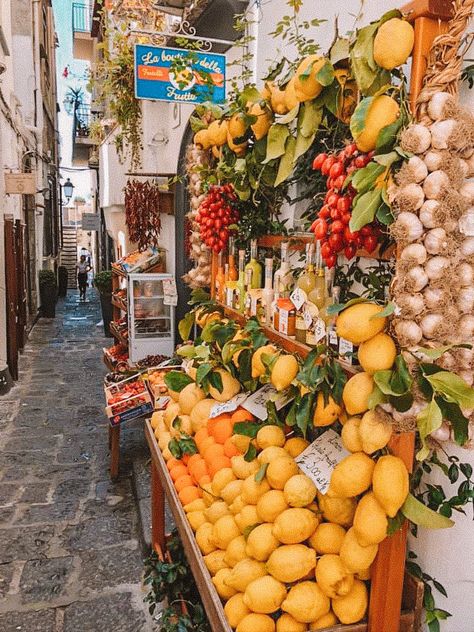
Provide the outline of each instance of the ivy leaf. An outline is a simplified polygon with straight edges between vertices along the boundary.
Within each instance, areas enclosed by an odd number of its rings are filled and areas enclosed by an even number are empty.
[[[355,232],[359,230],[364,226],[370,223],[374,220],[376,212],[380,205],[381,201],[381,189],[374,189],[376,190],[369,191],[363,194],[357,201],[355,208],[353,207],[351,219],[349,225],[351,232]]]
[[[351,118],[350,123],[350,130],[353,138],[356,139],[365,129],[365,124],[369,108],[372,104],[373,100],[373,97],[367,97],[362,99],[354,111]]]
[[[436,396],[435,398],[441,410],[444,419],[448,420],[451,424],[453,430],[454,438],[457,444],[461,446],[467,442],[468,438],[468,433],[469,419],[464,416],[459,405],[445,400],[441,396]]]
[[[409,493],[401,509],[401,511],[406,518],[416,525],[426,528],[434,529],[449,528],[453,526],[454,522],[448,518],[430,509],[418,500],[410,493]]]
[[[186,313],[183,319],[181,319],[178,325],[178,330],[182,340],[185,341],[189,339],[190,333],[195,321],[195,313],[191,311]]]
[[[425,376],[435,391],[443,395],[449,401],[456,403],[462,408],[474,408],[474,389],[468,386],[464,380],[456,374],[445,371],[436,372],[436,374]]]
[[[263,463],[260,468],[255,475],[255,480],[257,483],[261,483],[265,476],[269,463]]]
[[[182,371],[170,371],[165,374],[164,381],[168,389],[176,392],[180,392],[186,386],[194,381],[191,377]]]
[[[276,123],[270,127],[267,137],[267,150],[265,159],[262,164],[266,164],[271,160],[278,158],[284,154],[286,141],[290,133],[287,126]]]
[[[285,150],[285,154],[281,157],[277,175],[275,180],[274,187],[276,187],[286,180],[293,171],[293,160],[295,152],[296,144],[296,140],[291,134],[287,140]]]
[[[427,458],[429,451],[426,441],[427,436],[432,432],[438,429],[442,423],[442,412],[435,399],[433,398],[429,404],[417,415],[417,424],[422,445],[422,447],[416,455],[417,460],[421,461]]]

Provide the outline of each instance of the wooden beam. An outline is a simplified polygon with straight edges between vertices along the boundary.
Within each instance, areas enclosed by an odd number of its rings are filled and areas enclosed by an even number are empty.
[[[414,0],[401,7],[400,11],[405,15],[410,22],[413,22],[418,19],[424,17],[439,20],[448,21],[453,15],[453,4],[451,0]]]

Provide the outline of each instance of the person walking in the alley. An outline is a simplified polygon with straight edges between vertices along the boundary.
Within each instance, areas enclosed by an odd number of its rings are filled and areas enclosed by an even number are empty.
[[[80,294],[80,300],[85,302],[86,296],[87,282],[88,276],[88,272],[91,268],[90,265],[86,259],[85,255],[81,255],[79,260],[76,265],[78,285]]]

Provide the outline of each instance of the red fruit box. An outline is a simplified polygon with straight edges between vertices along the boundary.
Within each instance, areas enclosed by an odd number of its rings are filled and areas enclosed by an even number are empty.
[[[127,421],[146,415],[153,411],[153,405],[151,396],[141,375],[138,373],[127,378],[119,382],[104,386],[106,402],[105,412],[111,425],[115,426]]]

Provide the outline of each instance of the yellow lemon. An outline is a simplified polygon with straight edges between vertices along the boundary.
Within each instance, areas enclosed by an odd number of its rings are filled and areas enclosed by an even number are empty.
[[[285,583],[292,583],[306,576],[312,570],[316,567],[316,553],[313,549],[302,544],[295,544],[293,545],[286,545],[278,547],[270,556],[266,566],[269,573],[276,579]]]
[[[246,553],[248,556],[262,562],[266,561],[273,552],[279,545],[279,542],[272,533],[273,525],[270,523],[265,523],[259,525],[251,531],[247,538]]]
[[[361,581],[355,578],[351,591],[346,595],[333,600],[332,603],[332,608],[335,614],[341,623],[348,625],[360,621],[364,616],[366,612],[368,604],[368,595],[366,585]]]
[[[377,140],[380,132],[383,128],[395,122],[399,115],[399,105],[394,99],[386,95],[382,95],[373,98],[366,115],[364,128],[360,134],[355,137],[355,141],[358,149],[363,152],[369,152],[375,149]],[[358,114],[356,110],[354,115]]]
[[[339,554],[340,549],[346,533],[345,529],[339,524],[328,522],[320,524],[309,540],[310,546],[314,548],[317,553],[322,554]]]
[[[192,423],[189,415],[182,414],[175,419],[171,425],[170,432],[173,437],[179,437],[183,434],[191,435],[193,432]]]
[[[407,60],[413,48],[414,42],[414,30],[410,23],[399,18],[392,18],[380,26],[374,39],[373,52],[374,60],[376,64],[385,69],[390,70],[405,63]]]
[[[273,117],[271,111],[266,107],[262,107],[261,103],[255,103],[250,106],[249,113],[252,116],[256,116],[257,118],[256,122],[251,124],[251,128],[255,136],[256,140],[260,140],[266,136],[270,128],[273,121]]]
[[[289,111],[293,110],[299,103],[299,99],[298,101],[295,90],[295,77],[292,77],[288,83],[285,88],[285,93],[284,97],[287,110]]]
[[[171,434],[168,432],[164,432],[162,433],[161,433],[158,439],[158,444],[161,450],[164,451],[171,439]]]
[[[218,402],[211,398],[207,398],[201,400],[195,404],[192,410],[191,409],[190,417],[192,425],[193,433],[195,433],[201,428],[207,425],[210,413],[212,409]]]
[[[283,491],[276,489],[272,489],[258,498],[256,507],[258,516],[262,522],[272,523],[277,517],[283,511],[289,508],[286,502]]]
[[[306,632],[307,628],[306,624],[296,621],[292,616],[287,613],[283,613],[276,621],[276,632]]]
[[[236,537],[240,535],[239,527],[237,525],[234,516],[230,515],[225,515],[220,517],[213,526],[212,535],[212,541],[216,547],[222,550],[225,550],[230,542]]]
[[[184,506],[184,511],[187,513],[198,511],[203,511],[206,509],[206,505],[203,500],[204,499],[199,498]]]
[[[220,518],[225,515],[231,514],[227,505],[224,501],[216,501],[207,508],[204,513],[207,521],[213,524]]]
[[[243,480],[237,479],[228,483],[221,491],[220,495],[223,500],[229,507],[234,504],[235,499],[240,496],[242,490]]]
[[[225,582],[229,577],[233,569],[227,568],[223,568],[218,571],[214,577],[212,577],[212,582],[215,587],[217,592],[221,598],[226,600],[236,594],[236,591]]]
[[[340,551],[340,557],[347,570],[353,573],[359,573],[369,569],[375,558],[378,551],[378,544],[374,544],[367,546],[361,546],[358,541],[354,528],[352,527],[347,532],[344,537]]]
[[[258,632],[275,632],[275,624],[272,618],[267,615],[263,614],[251,613],[243,618],[240,622],[237,627],[236,632],[256,632],[258,629]]]
[[[299,474],[290,478],[286,483],[284,487],[284,496],[287,503],[290,507],[304,507],[312,503],[316,496],[317,489],[312,480],[304,474]]]
[[[244,592],[247,586],[253,581],[258,578],[266,575],[265,565],[263,563],[253,559],[243,559],[236,564],[231,570],[231,572],[224,582],[229,586],[240,592]]]
[[[283,457],[288,459],[289,457],[287,452],[281,447],[275,446],[271,446],[266,448],[259,453],[257,457],[258,462],[262,465],[266,463],[270,464],[273,461],[279,458]]]
[[[220,147],[226,143],[227,137],[228,121],[220,119],[222,120],[216,120],[211,123],[208,128],[208,137],[211,144]]]
[[[237,478],[234,474],[231,468],[224,468],[215,473],[212,482],[212,490],[215,495],[218,496],[220,495],[223,488],[229,483]]]
[[[354,375],[347,381],[344,387],[342,396],[345,407],[347,411],[350,415],[355,415],[367,411],[369,407],[369,399],[374,387],[373,377],[363,371]]]
[[[334,70],[334,75],[336,80],[339,85],[338,90],[338,95],[336,117],[348,125],[350,123],[350,119],[358,103],[358,89],[356,81],[352,80],[349,70],[343,68]]]
[[[150,424],[154,431],[157,427],[159,422],[163,422],[164,418],[164,411],[155,411],[152,415],[150,419]]]
[[[234,473],[239,479],[245,479],[249,476],[257,473],[260,467],[259,463],[256,459],[249,462],[245,461],[243,454],[231,458],[231,466]]]
[[[309,446],[309,441],[308,441],[301,437],[292,437],[285,442],[284,448],[289,454],[292,458],[296,458],[300,454]]]
[[[285,355],[281,354],[278,358],[273,366],[271,373],[271,382],[277,391],[282,391],[289,387],[293,380],[295,379],[299,369],[297,359],[292,355]]]
[[[376,316],[384,310],[381,306],[371,303],[358,303],[347,308],[340,313],[336,320],[336,331],[339,336],[355,344],[359,344],[364,342],[379,333],[385,328],[386,318]]]
[[[270,486],[266,480],[264,479],[259,482],[256,481],[254,474],[245,479],[243,483],[241,495],[244,502],[250,505],[256,505],[260,497],[268,491],[270,490]]]
[[[391,455],[387,455],[379,458],[375,466],[373,476],[373,492],[377,500],[387,515],[393,518],[404,503],[409,491],[409,477],[407,469],[404,463],[400,458]]]
[[[275,425],[266,425],[261,428],[258,432],[256,438],[257,446],[262,450],[268,447],[275,446],[279,447],[283,447],[285,443],[285,435],[282,429]]]
[[[364,414],[359,426],[359,434],[364,452],[371,454],[376,451],[385,447],[388,443],[392,434],[392,425],[374,410],[370,410]]]
[[[316,583],[312,581],[304,581],[294,585],[290,590],[287,597],[283,602],[281,606],[282,610],[293,616],[295,620],[304,623],[309,623],[316,620],[329,612],[330,608],[330,600]]]
[[[361,546],[368,546],[371,544],[377,544],[384,540],[387,535],[388,522],[385,512],[377,500],[373,492],[369,492],[362,497],[358,504],[354,517],[353,528],[358,541]]]
[[[264,345],[256,350],[252,356],[252,378],[258,378],[266,373],[266,368],[262,361],[262,357],[265,353],[265,355],[274,356],[277,352],[277,348],[273,345]]]
[[[244,604],[243,599],[243,593],[237,593],[230,598],[226,603],[224,607],[224,611],[229,624],[233,629],[237,628],[237,627],[244,617],[245,617],[251,612],[249,608]]]
[[[223,387],[221,392],[216,387],[210,386],[209,391],[210,396],[219,402],[227,402],[240,392],[241,388],[239,381],[232,376],[229,372],[223,369],[217,369],[213,372],[219,374],[221,378]]]
[[[243,535],[239,535],[230,542],[225,552],[224,560],[226,564],[230,567],[234,567],[238,562],[246,558],[246,541]]]
[[[343,446],[350,452],[359,452],[363,451],[362,442],[360,435],[359,429],[361,421],[361,417],[350,417],[345,423],[341,432],[341,438]]]
[[[212,540],[213,525],[210,523],[205,523],[200,526],[196,532],[195,537],[197,543],[203,555],[207,555],[214,551],[216,548]]]
[[[392,338],[387,333],[380,333],[360,344],[358,351],[358,356],[359,362],[365,372],[371,375],[380,370],[387,370],[391,369],[395,360],[397,352],[395,344]]]
[[[325,401],[323,392],[319,392],[317,398],[317,403],[314,410],[313,421],[313,425],[316,427],[328,426],[335,422],[341,412],[341,408],[330,395],[326,404]]]
[[[224,560],[225,551],[220,550],[216,550],[203,557],[204,562],[211,576],[214,576],[220,570],[228,567]]]
[[[338,620],[332,611],[310,623],[309,630],[311,631],[318,630],[322,630],[328,628],[337,624]]]
[[[194,532],[203,524],[207,522],[205,515],[203,511],[197,511],[186,514],[191,527]]]
[[[317,583],[326,596],[332,598],[336,598],[348,594],[352,587],[354,580],[353,574],[346,569],[339,556],[334,554],[324,554],[318,561],[315,574]]]
[[[372,480],[372,476],[375,465],[374,461],[364,453],[357,452],[346,457],[336,465],[332,473],[329,488],[327,493],[330,497],[349,498],[357,496],[364,492],[370,487]]]
[[[278,581],[269,575],[266,575],[251,582],[247,587],[244,594],[244,602],[254,613],[268,614],[272,613],[279,609],[287,594],[284,584]]]
[[[271,92],[271,97],[270,101],[272,110],[277,114],[282,115],[286,114],[289,110],[286,104],[285,95],[285,90],[281,90],[276,86],[274,86]]]
[[[179,403],[173,402],[174,403],[169,403],[164,413],[164,420],[167,427],[170,428],[172,421],[180,414],[185,412],[181,410]]]
[[[316,75],[326,63],[326,60],[318,55],[309,55],[301,61],[296,71],[294,81],[294,87],[296,98],[301,102],[315,99],[320,93],[323,88],[322,84],[317,80]]]
[[[242,534],[247,528],[255,525],[260,523],[260,522],[255,505],[245,505],[240,512],[235,515],[235,521],[239,528]]]
[[[194,136],[193,140],[194,144],[200,147],[205,150],[211,146],[208,129],[202,129],[197,132]]]
[[[305,508],[291,508],[282,512],[277,518],[274,523],[272,533],[278,540],[284,544],[298,544],[309,538],[314,532],[318,525],[318,519],[313,512]]]
[[[246,141],[242,143],[238,144],[235,143],[233,138],[229,132],[227,135],[227,143],[230,149],[238,156],[244,155],[247,147],[247,143]]]
[[[205,399],[206,396],[203,390],[195,383],[190,383],[181,390],[178,401],[181,410],[181,414],[190,415],[191,411],[198,401]]]
[[[229,509],[232,514],[235,515],[241,512],[245,504],[242,499],[240,492],[234,499],[232,503],[229,505]],[[243,481],[240,481],[241,485],[243,485]]]
[[[205,504],[208,507],[212,504],[217,500],[219,500],[212,492],[212,488],[211,483],[206,483],[202,484],[202,483],[199,485],[201,489],[203,494],[202,497]]]
[[[243,137],[246,131],[245,119],[245,115],[241,112],[236,112],[231,118],[228,123],[228,134],[234,139]]]
[[[285,452],[285,456],[280,456],[270,462],[266,472],[266,478],[272,488],[276,490],[283,490],[286,483],[290,478],[298,473],[298,467],[295,461]]]

